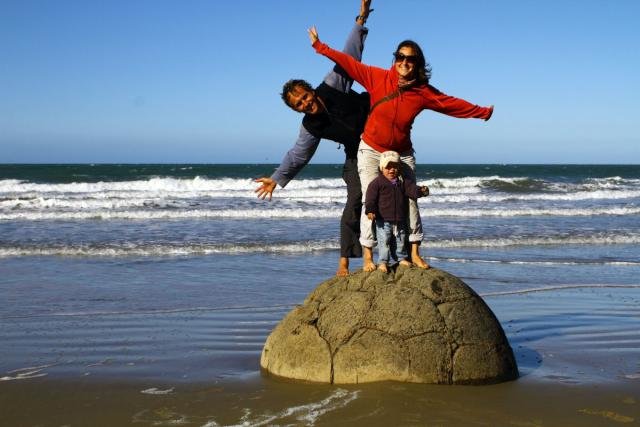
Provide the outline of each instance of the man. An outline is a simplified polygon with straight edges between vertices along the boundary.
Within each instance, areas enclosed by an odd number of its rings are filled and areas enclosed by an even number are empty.
[[[359,94],[350,89],[353,81],[340,67],[335,66],[327,75],[319,86],[314,89],[305,80],[289,80],[283,87],[282,97],[285,103],[295,111],[304,114],[298,138],[295,144],[287,153],[281,163],[272,176],[255,179],[262,184],[255,190],[259,198],[271,200],[272,194],[278,184],[283,187],[299,173],[313,156],[321,139],[329,139],[344,145],[345,159],[343,170],[343,178],[347,186],[347,199],[341,219],[340,232],[340,258],[336,275],[341,276],[349,275],[349,259],[363,256],[359,238],[359,223],[362,206],[362,192],[357,167],[357,150],[367,117],[369,106],[368,94]],[[370,6],[371,0],[361,0],[360,12],[356,19],[356,23],[348,38],[343,51],[357,60],[361,60],[364,43],[368,30],[364,26],[371,10]]]

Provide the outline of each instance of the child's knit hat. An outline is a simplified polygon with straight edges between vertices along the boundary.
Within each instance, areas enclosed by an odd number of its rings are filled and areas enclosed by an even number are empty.
[[[387,165],[387,164],[391,162],[400,163],[400,157],[398,153],[394,151],[386,151],[382,153],[381,152],[379,165],[380,169],[384,169]]]

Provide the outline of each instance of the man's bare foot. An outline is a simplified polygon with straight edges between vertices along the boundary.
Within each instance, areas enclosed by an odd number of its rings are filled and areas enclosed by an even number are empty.
[[[389,269],[388,270],[388,265],[385,263],[380,263],[377,268],[379,270],[385,273],[388,273]]]
[[[404,259],[400,261],[399,260],[399,265],[406,267],[411,267],[412,265],[412,264],[408,259]]]
[[[349,275],[349,259],[345,257],[340,257],[339,261],[339,265],[337,270],[336,272],[336,276],[341,277],[345,277]]]
[[[372,248],[364,246],[363,247],[363,271],[367,272],[371,272],[375,270],[376,268],[375,264],[373,261],[373,253]]]

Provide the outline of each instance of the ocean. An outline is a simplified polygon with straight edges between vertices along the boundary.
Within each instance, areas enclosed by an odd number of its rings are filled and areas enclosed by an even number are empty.
[[[417,183],[429,185],[431,196],[419,200],[425,235],[421,253],[430,264],[458,276],[482,296],[501,322],[518,360],[521,378],[511,383],[475,387],[380,383],[344,387],[291,382],[261,374],[258,361],[264,340],[277,323],[319,284],[334,275],[339,254],[339,219],[347,194],[339,165],[310,165],[284,189],[278,187],[271,201],[257,199],[255,178],[269,176],[277,165],[130,164],[88,165],[0,165],[0,421],[7,425],[413,425],[601,425],[640,422],[640,165],[417,165]],[[352,271],[361,267],[361,260],[353,260]],[[549,396],[538,404],[532,396]]]

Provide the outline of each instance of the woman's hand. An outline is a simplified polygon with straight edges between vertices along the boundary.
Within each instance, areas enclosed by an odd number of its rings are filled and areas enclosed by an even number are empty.
[[[310,37],[311,45],[312,45],[317,41],[319,40],[318,33],[315,26],[312,26],[312,27],[308,29],[309,39]]]
[[[494,105],[492,105],[489,107],[490,111],[489,116],[484,120],[487,121],[492,117],[494,109]]]
[[[367,218],[372,221],[374,221],[376,216],[375,217],[375,213],[369,212],[371,213],[367,213]]]

